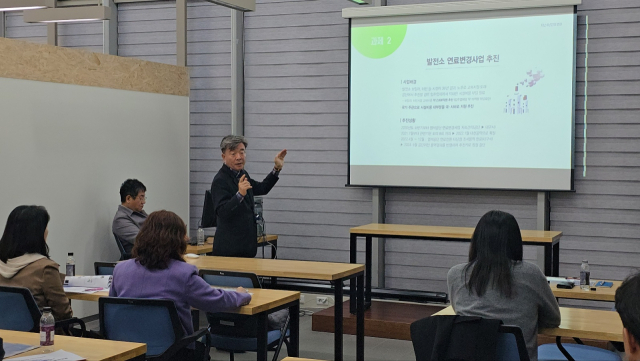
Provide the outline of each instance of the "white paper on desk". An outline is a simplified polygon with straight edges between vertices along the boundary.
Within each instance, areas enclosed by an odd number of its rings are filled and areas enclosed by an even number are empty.
[[[74,354],[63,350],[59,350],[54,352],[36,355],[19,357],[10,359],[13,361],[19,361],[17,360],[26,361],[83,361],[87,359]]]
[[[3,346],[4,348],[5,354],[5,358],[7,358],[13,356],[38,348],[40,346],[35,346],[24,344],[14,343],[4,342]]]
[[[78,287],[93,288],[102,288],[107,289],[111,286],[112,276],[110,275],[102,275],[100,276],[66,276],[64,282],[64,286]]]
[[[64,286],[63,288],[65,292],[73,293],[90,294],[103,291],[109,291],[109,289],[98,288],[78,287]]]

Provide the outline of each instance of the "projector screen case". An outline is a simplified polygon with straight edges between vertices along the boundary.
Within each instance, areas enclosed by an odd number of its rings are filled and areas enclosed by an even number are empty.
[[[497,9],[495,1],[464,2],[495,6],[493,11],[461,11],[459,7],[452,13],[442,13],[443,7],[462,3],[424,4],[365,9],[349,8],[352,14],[373,12],[398,15],[388,17],[350,16],[349,90],[349,156],[348,185],[371,187],[407,187],[561,191],[573,191],[574,116],[575,110],[575,53],[577,26],[575,6],[565,6],[580,2],[576,0],[550,1],[525,1],[532,6],[527,9]],[[533,56],[532,65],[525,62],[515,64],[513,74],[500,69],[493,78],[507,78],[514,74],[523,74],[512,85],[496,83],[502,89],[493,95],[496,100],[506,95],[503,113],[511,112],[508,120],[521,129],[510,129],[511,123],[505,125],[496,120],[497,129],[491,139],[517,131],[521,133],[520,137],[504,136],[492,159],[505,158],[500,165],[482,158],[480,164],[465,164],[466,152],[443,152],[450,160],[446,162],[419,159],[421,154],[431,154],[415,147],[400,148],[386,143],[400,143],[400,127],[386,129],[391,122],[420,128],[432,125],[432,116],[427,121],[419,119],[423,113],[415,112],[415,117],[402,112],[386,113],[376,108],[376,104],[388,102],[390,109],[405,104],[400,102],[396,81],[415,80],[420,84],[406,84],[406,88],[426,85],[423,78],[404,75],[378,88],[367,82],[374,78],[384,78],[385,74],[399,68],[412,68],[400,62],[389,65],[390,60],[408,54],[413,58],[421,58],[416,69],[433,71],[427,67],[422,50],[433,51],[438,58],[437,44],[410,43],[421,49],[412,53],[407,50],[406,43],[448,30],[464,27],[466,22],[475,26],[465,28],[471,37],[477,26],[484,27],[479,20],[490,20],[494,24],[506,23],[512,31],[501,32],[524,34],[520,39],[527,39],[527,32],[532,29],[554,39],[553,31],[559,31],[564,43],[552,44],[549,55],[559,59],[558,69],[537,69]],[[477,54],[464,49],[472,47],[460,39],[441,56],[447,64],[437,72],[451,72],[451,85],[455,85],[457,69],[478,66],[478,72],[491,72],[490,67],[483,68],[468,56]],[[458,121],[460,113],[451,114],[459,129],[448,129],[449,134],[442,134],[442,129],[438,130],[437,138],[464,136],[464,131],[482,133],[488,131],[479,126],[464,130],[459,128],[466,123]],[[354,129],[354,106],[365,104],[374,108],[367,116],[358,118],[357,108]],[[558,121],[547,128],[545,107],[555,110]],[[384,28],[386,50],[375,49],[374,45],[382,44],[377,36],[368,36]],[[466,58],[470,62],[456,68],[444,69],[454,63],[448,56]],[[410,24],[431,24],[436,30],[420,30]],[[354,31],[365,32],[366,44],[353,37]],[[495,64],[498,68],[508,63],[510,55],[508,49],[501,58],[503,63]],[[364,85],[357,83],[363,80],[355,76],[364,72],[376,75],[365,77]],[[556,104],[544,103],[544,97],[563,99]],[[511,42],[504,49],[521,46],[526,50],[527,46]],[[379,138],[370,135],[377,130],[387,138]],[[439,8],[436,14],[425,12],[426,8]],[[481,153],[484,149],[471,149],[468,154]],[[390,38],[399,39],[400,44],[391,45]],[[518,28],[518,23],[508,23],[522,20],[524,28]],[[539,129],[530,129],[537,121],[541,124]],[[427,80],[439,77],[431,71]],[[359,150],[362,142],[373,144]],[[421,128],[409,130],[413,133],[426,130]],[[403,94],[411,94],[415,90],[402,90]],[[499,59],[501,54],[490,55],[490,50],[487,55]],[[446,33],[455,38],[455,30]],[[561,6],[541,7],[553,3]],[[375,97],[381,92],[385,98]],[[375,120],[386,117],[393,120]],[[489,134],[480,134],[476,137],[485,137]],[[509,101],[513,102],[512,108],[508,108]],[[522,3],[510,0],[509,4]],[[420,11],[405,11],[409,8]]]
[[[419,15],[434,14],[459,13],[476,13],[488,11],[509,10],[516,10],[540,8],[548,8],[564,6],[576,6],[581,4],[583,0],[478,0],[476,1],[463,1],[402,5],[392,6],[356,8],[352,7],[343,9],[342,14],[343,18],[359,19],[363,18],[372,17],[379,18],[383,17]]]

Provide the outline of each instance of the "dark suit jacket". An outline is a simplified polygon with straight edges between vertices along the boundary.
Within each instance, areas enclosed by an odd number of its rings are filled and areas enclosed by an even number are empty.
[[[213,254],[217,256],[254,258],[257,252],[257,235],[256,222],[254,214],[254,196],[266,195],[275,185],[279,178],[270,172],[262,182],[258,182],[250,178],[248,173],[243,169],[241,174],[245,174],[252,186],[241,203],[237,197],[239,177],[236,177],[229,167],[223,165],[214,178],[211,188],[217,224],[213,248]]]
[[[432,316],[413,322],[410,327],[411,337],[417,361],[446,361],[450,360],[465,361],[491,361],[496,360],[496,352],[498,331],[503,321],[490,319],[485,319],[478,317],[452,315],[450,316]]]

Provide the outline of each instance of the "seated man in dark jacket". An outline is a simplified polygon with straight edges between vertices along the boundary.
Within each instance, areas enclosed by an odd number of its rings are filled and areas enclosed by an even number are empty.
[[[146,186],[136,179],[127,179],[121,186],[120,191],[121,205],[119,205],[112,224],[112,231],[121,241],[126,252],[130,254],[134,244],[135,239],[139,231],[147,217],[147,213],[143,209],[146,202]]]
[[[276,183],[287,153],[286,149],[279,152],[274,159],[275,166],[262,182],[251,179],[244,167],[246,159],[246,148],[248,144],[245,137],[230,135],[223,138],[220,146],[224,163],[214,178],[212,184],[211,189],[217,224],[213,249],[213,255],[220,256],[253,258],[257,252],[257,237],[256,220],[254,214],[254,196],[266,195]]]

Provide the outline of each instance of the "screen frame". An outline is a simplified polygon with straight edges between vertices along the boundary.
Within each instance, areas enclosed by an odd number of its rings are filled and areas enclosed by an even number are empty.
[[[352,61],[351,57],[353,48],[351,44],[352,40],[353,17],[348,17],[349,22],[348,41],[349,46],[348,51],[348,117],[347,182],[344,187],[363,188],[374,188],[437,189],[484,190],[517,191],[552,192],[575,192],[575,148],[576,136],[575,132],[576,110],[577,68],[577,45],[578,35],[577,28],[578,24],[577,13],[577,6],[572,4],[573,10],[573,69],[571,129],[571,154],[570,185],[569,189],[522,188],[486,187],[456,187],[436,186],[414,185],[410,186],[402,185],[385,185],[363,184],[355,184],[351,183],[351,98],[352,79],[351,74]],[[519,15],[522,17],[535,15]],[[406,23],[416,23],[414,20]],[[456,21],[454,20],[445,20],[448,21]]]

